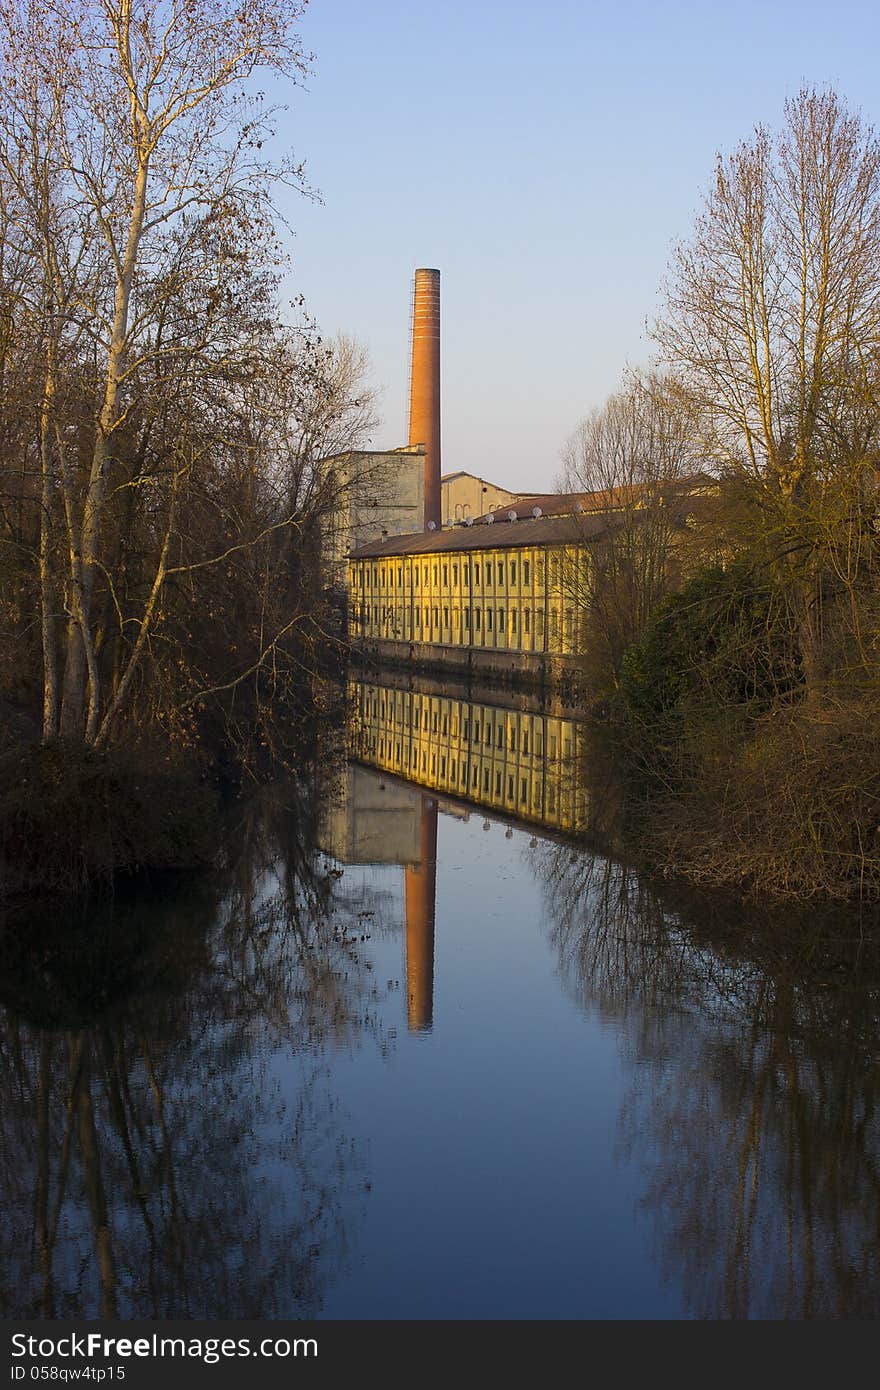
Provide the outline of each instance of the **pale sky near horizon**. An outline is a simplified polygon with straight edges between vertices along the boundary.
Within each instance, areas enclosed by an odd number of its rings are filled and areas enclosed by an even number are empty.
[[[830,85],[871,124],[880,124],[877,84],[880,7],[865,0],[840,0],[833,5],[791,0],[656,0],[543,0],[446,0],[311,0],[300,27],[303,44],[316,58],[305,88],[292,92],[281,137],[305,163],[321,203],[289,195],[279,201],[294,230],[290,290],[302,292],[323,333],[348,332],[368,349],[382,417],[371,447],[393,447],[406,442],[409,304],[412,273],[420,265],[440,268],[442,317],[442,471],[466,469],[516,490],[551,488],[560,467],[559,450],[579,420],[616,388],[627,365],[646,364],[652,352],[645,325],[659,311],[659,290],[674,241],[687,236],[712,175],[715,152],[728,152],[760,122],[779,125],[784,101],[804,84]]]

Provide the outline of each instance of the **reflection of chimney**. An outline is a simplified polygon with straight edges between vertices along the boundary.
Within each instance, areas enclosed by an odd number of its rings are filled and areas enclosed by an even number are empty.
[[[407,1017],[409,1031],[430,1031],[433,1020],[433,990],[438,802],[422,795],[420,817],[420,861],[417,866],[405,868]]]
[[[415,270],[413,306],[409,446],[423,444],[426,449],[424,469],[424,530],[432,520],[439,529],[441,522],[440,395],[440,270],[423,268]]]

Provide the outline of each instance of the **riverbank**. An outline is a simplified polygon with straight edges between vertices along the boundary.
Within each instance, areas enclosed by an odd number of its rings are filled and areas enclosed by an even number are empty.
[[[666,875],[681,875],[700,887],[731,889],[748,896],[796,902],[880,903],[880,737],[871,700],[828,701],[818,705],[774,709],[753,720],[696,718],[646,743],[627,730],[624,737],[628,809],[628,838],[645,864]]]
[[[154,749],[94,750],[86,746],[56,744],[23,743],[0,755],[0,899],[31,892],[74,894],[109,885],[122,876],[204,868],[212,862],[219,793],[217,781],[199,764],[179,762]]]

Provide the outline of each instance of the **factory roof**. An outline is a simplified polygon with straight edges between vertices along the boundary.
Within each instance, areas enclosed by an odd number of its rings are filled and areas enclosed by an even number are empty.
[[[512,522],[505,519],[493,524],[487,521],[476,522],[471,526],[460,524],[447,529],[392,536],[365,544],[352,551],[349,557],[354,560],[447,552],[522,547],[540,544],[576,544],[596,541],[623,522],[621,514],[570,514],[565,516],[526,518]]]
[[[510,507],[514,505],[519,517],[531,515],[536,507],[545,516],[556,516],[579,512],[595,513],[619,510],[625,507],[638,506],[643,499],[679,497],[717,488],[717,480],[705,475],[692,475],[658,482],[626,484],[607,489],[593,491],[526,495],[521,493],[514,504],[503,504],[485,515],[493,515],[496,520],[506,519]]]

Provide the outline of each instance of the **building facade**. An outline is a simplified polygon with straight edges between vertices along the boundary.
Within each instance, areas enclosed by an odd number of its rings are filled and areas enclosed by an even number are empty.
[[[423,530],[425,448],[418,445],[382,451],[351,451],[322,460],[320,466],[329,479],[338,501],[327,517],[323,545],[325,560],[331,581],[346,583],[348,552],[371,541]]]
[[[441,510],[444,527],[449,527],[457,523],[476,519],[496,508],[512,505],[517,499],[518,495],[471,473],[460,471],[441,476]]]
[[[450,649],[573,657],[580,649],[580,596],[587,582],[591,550],[607,532],[608,518],[562,517],[454,528],[442,533],[401,537],[362,547],[349,557],[349,622],[354,642],[431,646]]]

